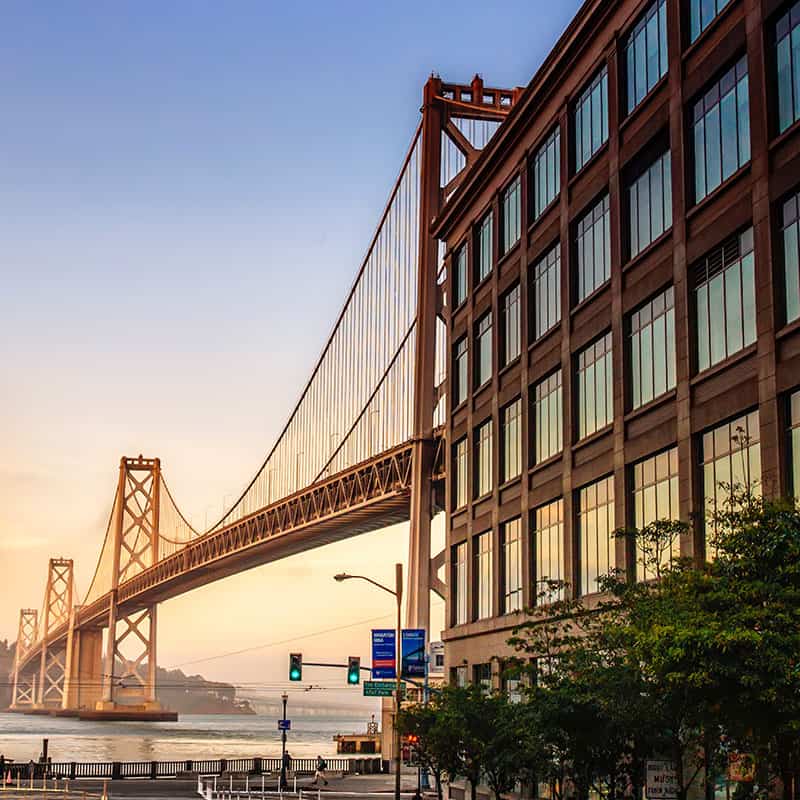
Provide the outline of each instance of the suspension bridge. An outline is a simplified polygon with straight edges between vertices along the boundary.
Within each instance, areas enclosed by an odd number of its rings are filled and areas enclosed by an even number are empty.
[[[77,596],[72,559],[49,560],[42,607],[21,609],[13,675],[12,709],[40,713],[156,715],[161,711],[156,683],[157,604],[202,585],[287,556],[403,521],[411,522],[406,614],[409,627],[429,628],[430,591],[444,597],[447,588],[437,575],[446,555],[431,553],[431,518],[445,503],[446,445],[441,434],[447,397],[446,276],[439,244],[430,233],[431,224],[516,101],[519,91],[488,88],[477,75],[470,85],[451,85],[434,76],[425,84],[420,120],[376,229],[339,316],[294,410],[260,468],[230,509],[205,532],[193,529],[173,498],[158,458],[122,457],[98,563],[86,595]]]

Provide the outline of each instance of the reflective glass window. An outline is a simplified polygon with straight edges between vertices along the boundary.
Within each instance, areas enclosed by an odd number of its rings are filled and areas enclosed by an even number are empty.
[[[630,351],[631,395],[632,408],[636,409],[676,387],[675,324],[674,313],[674,288],[669,288],[638,308],[631,314],[629,343]]]
[[[628,188],[629,236],[630,256],[633,258],[672,227],[671,157],[668,150],[646,169]]]
[[[800,1],[779,18],[776,24],[776,41],[778,114],[779,132],[782,133],[800,118]]]
[[[477,234],[477,245],[476,284],[481,282],[492,272],[493,254],[492,232],[493,224],[493,216],[491,212],[484,217],[479,226]]]
[[[536,384],[533,391],[533,416],[534,454],[534,463],[538,464],[549,459],[562,451],[563,447],[563,406],[562,373],[559,369]]]
[[[455,444],[453,454],[453,465],[454,469],[453,484],[454,508],[459,509],[467,505],[468,498],[468,441],[466,437]]]
[[[535,339],[538,339],[560,322],[561,316],[561,291],[560,246],[556,245],[536,263],[533,269],[532,283],[533,299],[532,305],[533,317],[532,325]]]
[[[553,202],[560,192],[560,129],[557,125],[552,132],[536,152],[533,159],[532,170],[533,216],[534,220],[538,219],[547,207]]]
[[[577,302],[582,301],[610,279],[611,265],[610,238],[610,207],[609,196],[605,195],[591,210],[578,221],[576,230],[577,260]]]
[[[563,499],[559,499],[535,509],[532,515],[533,541],[533,562],[532,569],[533,589],[532,594],[533,602],[537,601],[539,595],[546,591],[547,581],[558,582],[564,581],[564,567],[563,544],[564,532]],[[563,591],[559,591],[553,600],[562,598]]]
[[[505,293],[501,299],[502,330],[503,334],[502,347],[502,365],[506,366],[519,357],[521,350],[521,324],[520,301],[520,287],[517,283],[512,289]]]
[[[466,399],[468,392],[468,341],[466,336],[456,342],[454,347],[453,402],[453,407],[456,407]]]
[[[579,439],[592,434],[610,424],[613,419],[613,378],[612,355],[612,336],[610,331],[578,354],[577,365],[577,410]]]
[[[493,446],[492,421],[488,420],[476,429],[475,436],[475,497],[479,498],[491,492],[493,488],[492,450]]]
[[[466,300],[468,287],[467,286],[468,277],[467,266],[467,248],[465,244],[456,253],[453,260],[453,307],[456,308]]]
[[[629,34],[625,48],[627,96],[627,109],[630,113],[646,96],[666,73],[668,69],[666,0],[656,0],[647,9]]]
[[[502,457],[501,461],[502,469],[501,481],[506,482],[519,476],[521,472],[521,399],[516,400],[501,410],[502,446]]]
[[[607,68],[604,66],[578,98],[573,109],[573,127],[575,135],[575,172],[580,171],[583,167],[608,139],[608,79]]]
[[[578,534],[579,572],[579,594],[584,595],[599,591],[598,578],[609,573],[615,567],[614,550],[614,490],[613,477],[610,476],[578,490]]]
[[[517,518],[502,524],[501,535],[503,553],[502,566],[502,613],[509,613],[521,610],[523,601],[522,584],[522,545],[521,520]]]
[[[474,552],[475,566],[474,570],[475,582],[475,601],[474,618],[479,619],[492,617],[492,532],[488,531],[474,537]]]
[[[513,247],[520,238],[521,222],[521,183],[518,176],[503,193],[501,202],[503,227],[502,236],[502,252],[506,253]]]
[[[785,313],[787,323],[800,318],[800,194],[795,194],[783,204],[783,222],[782,227],[784,256],[783,260],[785,287],[785,300],[786,304]]]
[[[453,599],[453,617],[455,626],[469,622],[468,611],[468,554],[466,541],[452,547],[451,552]]]
[[[696,305],[698,370],[702,371],[720,362],[756,341],[755,294],[753,232],[751,228],[729,240],[711,252],[695,269],[695,301]]]
[[[716,17],[728,4],[731,0],[689,0],[690,36],[690,41],[694,42]]]

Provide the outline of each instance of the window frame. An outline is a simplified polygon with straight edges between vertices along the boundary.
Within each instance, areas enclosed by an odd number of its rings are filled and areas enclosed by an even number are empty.
[[[546,580],[550,582],[563,582],[565,577],[565,539],[564,497],[557,497],[530,510],[529,520],[530,532],[532,597],[530,604],[534,606],[539,604],[540,585]],[[549,555],[548,562],[551,566],[554,561],[553,555],[559,569],[558,574],[542,576],[541,562],[540,531],[547,531],[547,550]],[[539,527],[539,514],[547,511],[547,524]],[[563,588],[556,593],[556,599],[563,599]],[[554,554],[552,546],[556,542],[556,551]]]
[[[573,176],[578,174],[606,147],[609,137],[610,124],[609,117],[609,89],[608,64],[604,58],[571,105],[571,135],[573,155]],[[600,137],[596,148],[593,143],[593,134],[595,130],[593,113],[594,91],[599,86],[600,118],[599,122],[600,130]],[[584,109],[587,103],[590,107],[588,115],[589,119],[588,134],[584,134],[583,125]],[[584,154],[582,146],[587,135],[589,140],[589,151]],[[579,135],[581,140],[579,148]]]
[[[624,117],[629,117],[642,105],[669,73],[669,44],[667,10],[667,0],[651,0],[650,4],[645,8],[625,35],[622,49],[623,69],[619,71],[624,75]],[[658,47],[656,57],[658,63],[657,76],[651,83],[649,73],[650,52],[648,48],[649,41],[650,25],[654,18],[656,22],[656,43]],[[638,100],[638,77],[636,59],[641,55],[645,56],[644,75],[645,92]],[[644,34],[644,53],[637,52],[637,36]],[[632,85],[630,68],[632,59],[634,63],[633,88],[633,105],[631,91]],[[660,52],[663,45],[665,52]]]
[[[530,181],[530,211],[529,215],[531,224],[537,222],[556,201],[560,197],[562,185],[561,164],[561,126],[558,120],[549,132],[538,144],[532,156],[529,169]],[[556,192],[551,196],[540,194],[540,162],[544,162],[544,184],[549,189],[552,177]],[[541,197],[547,197],[546,202],[540,206]],[[551,166],[553,167],[553,176],[549,175]],[[554,156],[551,164],[551,152]]]
[[[501,323],[500,330],[501,334],[500,351],[500,369],[504,369],[521,357],[522,349],[522,306],[521,283],[517,281],[500,296],[499,302]],[[515,337],[511,340],[516,342],[516,353],[509,354],[509,331],[514,331]],[[516,305],[516,325],[512,328],[509,312]],[[516,299],[511,298],[515,293]]]
[[[469,253],[468,244],[465,240],[455,250],[452,259],[452,266],[453,282],[452,280],[453,308],[454,311],[462,306],[468,298],[469,294]],[[459,276],[461,271],[463,265],[463,286]]]
[[[782,311],[784,324],[788,325],[800,320],[800,189],[783,198],[780,204],[780,226],[782,257],[783,281],[783,306]],[[794,273],[791,277],[794,285],[790,285],[790,277],[789,260],[787,256],[787,235],[792,230],[794,234],[794,254],[795,264]],[[794,216],[788,218],[787,213]],[[793,208],[789,209],[790,204]]]
[[[476,534],[472,536],[473,565],[473,599],[472,620],[475,621],[492,618],[494,614],[493,602],[494,598],[493,572],[494,564],[493,539],[493,531],[489,529]],[[485,572],[488,576],[488,581],[484,582],[481,577]],[[485,549],[481,548],[486,545]]]
[[[500,193],[499,198],[501,224],[500,237],[500,258],[506,256],[520,241],[522,233],[522,184],[521,177],[518,173]],[[516,211],[515,215],[516,227],[516,237],[512,242],[507,239],[512,234],[513,220],[509,223],[508,207],[508,199],[512,192],[516,198]]]
[[[522,473],[522,400],[520,395],[500,409],[500,486],[520,477]],[[508,472],[508,463],[509,450],[507,440],[507,432],[513,423],[517,430],[516,444],[516,471],[513,475]],[[516,414],[510,418],[507,416],[512,409],[516,409]]]
[[[454,473],[452,481],[452,489],[453,495],[452,502],[453,512],[461,511],[468,506],[470,494],[469,487],[469,437],[463,436],[452,445],[453,469]],[[463,486],[463,503],[459,502],[462,488]],[[463,469],[459,466],[463,462]],[[463,444],[463,454],[461,450]]]
[[[551,247],[545,250],[530,267],[530,273],[529,284],[531,288],[532,300],[529,304],[530,332],[531,343],[538,341],[546,336],[560,325],[562,320],[561,271],[561,245],[559,240]],[[547,320],[550,325],[540,330],[540,317],[539,312],[543,306],[548,309]],[[546,293],[540,296],[539,287],[546,283]],[[556,315],[551,319],[550,310]]]
[[[563,368],[559,366],[554,370],[543,376],[531,386],[530,394],[532,410],[529,416],[532,439],[531,456],[532,466],[537,467],[564,453],[564,413],[563,390]],[[540,446],[540,403],[547,403],[547,414],[548,424],[552,421],[552,402],[556,404],[556,412],[557,430],[555,434],[557,449],[551,451],[548,446],[546,456],[540,458],[540,454],[545,451]],[[548,445],[553,439],[553,430],[548,426]],[[542,394],[539,388],[549,390]],[[557,396],[551,401],[553,395]],[[555,384],[550,385],[556,379]]]
[[[575,402],[574,406],[576,442],[582,441],[609,428],[613,423],[615,417],[614,408],[613,337],[611,331],[607,331],[587,344],[575,354],[574,366],[575,374]],[[581,373],[588,371],[593,368],[593,377],[594,397],[593,406],[594,412],[593,417],[595,426],[589,431],[588,415],[584,424],[581,413],[585,406],[581,391]],[[597,411],[597,401],[598,395],[597,388],[596,365],[602,358],[604,362],[603,367],[605,371],[606,379],[605,395],[604,400],[606,411],[605,422],[601,425],[597,425],[599,418]],[[595,351],[602,341],[604,350],[602,354],[591,362],[586,361],[585,366],[581,366],[582,358],[588,354],[591,349]]]
[[[473,468],[473,499],[477,501],[490,496],[494,489],[494,475],[493,464],[494,448],[493,417],[489,417],[477,424],[474,429]],[[488,487],[483,487],[483,481],[484,473],[482,466],[486,466],[485,475],[488,481]],[[482,464],[482,459],[485,455],[488,460]],[[484,453],[484,447],[488,447],[488,453]],[[486,435],[482,435],[484,431],[489,431]]]
[[[476,288],[485,282],[492,274],[494,267],[494,209],[489,209],[480,218],[475,227],[473,256],[474,260],[474,287]],[[483,273],[484,257],[488,258],[488,265]],[[486,235],[488,242],[484,239]]]
[[[613,532],[616,526],[615,515],[614,476],[610,473],[576,489],[574,506],[576,554],[577,559],[576,582],[576,596],[582,597],[599,593],[600,589],[595,586],[590,589],[585,585],[590,582],[586,579],[589,575],[588,560],[584,558],[584,527],[581,520],[589,514],[584,514],[582,503],[583,493],[595,488],[596,496],[602,484],[606,494],[606,502],[587,506],[587,512],[595,512],[599,519],[600,509],[611,509],[605,513],[608,526],[606,543],[608,547],[608,570],[604,571],[600,568],[599,559],[595,581],[595,585],[599,577],[616,568],[615,543]],[[600,555],[600,528],[597,532],[597,554]]]
[[[777,16],[772,22],[770,31],[772,54],[772,64],[776,85],[774,108],[775,131],[779,137],[792,128],[800,119],[800,84],[800,69],[800,65],[795,64],[792,42],[792,35],[794,30],[800,27],[800,3],[796,2],[789,5],[784,5]],[[780,59],[780,44],[789,39],[788,54],[788,64],[789,82],[788,89],[791,119],[784,126],[781,119],[782,115],[783,86],[781,84],[782,73]],[[785,20],[787,28],[786,34],[781,34],[780,27]]]
[[[466,624],[470,621],[469,604],[469,548],[467,539],[451,545],[451,568],[453,592],[451,615],[454,626]],[[463,572],[460,570],[463,565]]]
[[[491,383],[494,371],[493,332],[493,312],[491,307],[474,322],[474,341],[475,345],[474,352],[474,390],[477,391]],[[488,375],[483,379],[482,374],[484,366],[482,349],[483,339],[488,335]]]
[[[668,235],[673,227],[673,219],[672,166],[671,149],[667,147],[640,169],[625,183],[624,203],[627,220],[627,231],[624,237],[629,262],[635,260],[662,238]],[[647,207],[647,235],[642,237],[642,216],[643,203],[639,199],[646,195]],[[653,199],[659,199],[661,230],[654,234],[657,218],[653,213],[656,207]],[[660,182],[660,192],[654,189],[654,179],[657,175]],[[642,191],[646,183],[646,194]],[[634,193],[637,202],[634,206]]]
[[[571,243],[574,255],[574,262],[572,286],[573,307],[577,307],[605,286],[610,283],[612,270],[611,239],[611,218],[610,195],[608,189],[604,188],[603,192],[592,200],[576,218],[571,228]],[[592,264],[592,284],[589,290],[587,281],[589,244],[591,244]],[[603,265],[603,279],[597,283],[597,255],[599,251],[602,255]],[[597,226],[602,226],[600,247],[596,247],[598,240]]]
[[[523,610],[523,581],[524,583],[522,520],[519,515],[502,523],[500,527],[500,540],[501,554],[500,565],[501,571],[500,598],[501,604],[500,613],[504,615],[517,612]],[[515,588],[509,590],[510,583],[509,578],[509,545],[513,545],[516,551],[516,575]],[[508,534],[510,527],[516,523],[516,536],[510,540]],[[508,602],[510,598],[514,598],[513,603]]]
[[[453,392],[453,409],[460,407],[468,399],[470,391],[469,372],[469,336],[465,334],[454,341],[452,358],[454,367],[451,381],[451,385]],[[463,365],[463,398],[462,395],[462,363]],[[464,345],[463,351],[459,349],[462,344]]]

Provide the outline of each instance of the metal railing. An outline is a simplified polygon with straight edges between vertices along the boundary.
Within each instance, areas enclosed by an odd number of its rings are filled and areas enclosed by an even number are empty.
[[[259,775],[278,774],[281,769],[281,759],[270,757],[156,761],[90,762],[58,762],[26,764],[18,763],[7,765],[7,771],[14,782],[35,779],[75,780],[80,779],[169,779],[185,773],[218,776],[236,773],[242,775]],[[375,774],[382,771],[382,761],[380,757],[355,757],[351,758],[327,758],[327,771],[335,773],[350,774],[354,773]],[[288,767],[289,771],[297,775],[312,775],[316,767],[316,758],[292,758]]]

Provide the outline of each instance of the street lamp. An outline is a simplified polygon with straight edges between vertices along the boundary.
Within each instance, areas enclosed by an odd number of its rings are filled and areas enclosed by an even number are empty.
[[[334,580],[341,582],[350,579],[358,579],[363,580],[396,597],[397,618],[396,623],[396,679],[395,702],[394,741],[395,755],[395,800],[399,800],[401,785],[401,753],[399,727],[401,663],[402,656],[401,645],[402,628],[401,617],[401,611],[403,587],[403,567],[402,563],[396,563],[396,586],[394,590],[366,576],[341,573],[334,576]]]
[[[281,696],[283,711],[282,747],[281,767],[280,778],[280,787],[281,791],[285,791],[287,788],[286,761],[286,750],[287,734],[286,727],[288,694],[284,692]]]

